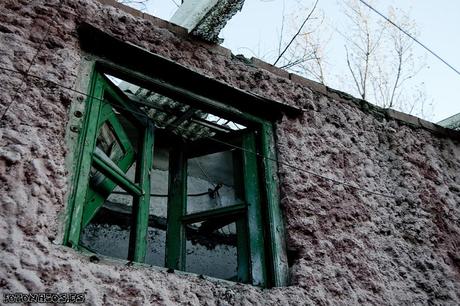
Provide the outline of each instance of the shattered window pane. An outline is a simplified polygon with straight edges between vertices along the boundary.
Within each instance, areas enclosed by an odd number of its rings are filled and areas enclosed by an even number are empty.
[[[122,147],[116,137],[112,127],[108,122],[104,122],[100,130],[100,132],[97,138],[96,145],[99,148],[112,160],[115,161],[119,159],[124,153]]]
[[[80,245],[92,252],[103,255],[126,260],[128,256],[128,249],[132,218],[132,205],[133,197],[126,194],[120,194],[115,190],[105,202],[87,226],[83,228],[80,239]]]
[[[187,225],[186,230],[186,271],[201,274],[208,275],[213,277],[235,281],[237,277],[237,239],[235,222],[228,224],[228,220],[213,221],[222,223],[212,226],[217,229],[210,231],[205,228],[209,225],[210,221],[205,221]]]
[[[241,190],[242,189],[241,182],[235,179],[233,152],[229,150],[206,155],[189,159],[188,163],[187,192],[188,190],[187,208],[186,210],[188,214],[242,203]],[[203,191],[208,191],[208,193],[202,194]]]

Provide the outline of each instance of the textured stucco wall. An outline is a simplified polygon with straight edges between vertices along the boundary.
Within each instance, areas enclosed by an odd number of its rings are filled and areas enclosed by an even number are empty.
[[[173,27],[151,18],[143,19],[90,0],[37,1],[19,0],[2,0],[0,4],[0,67],[28,72],[30,61],[35,60],[29,72],[69,87],[76,86],[82,57],[75,26],[82,21],[87,21],[115,35],[236,87],[304,108],[302,118],[284,119],[277,126],[279,159],[287,163],[370,189],[394,195],[392,199],[372,195],[280,165],[282,207],[285,215],[288,247],[291,259],[291,286],[264,290],[250,286],[209,280],[194,276],[106,262],[91,262],[89,258],[58,244],[62,223],[60,217],[65,209],[68,175],[65,159],[69,154],[65,139],[70,104],[78,99],[78,94],[30,77],[21,82],[23,75],[5,71],[0,72],[0,111],[15,99],[0,127],[0,292],[86,291],[89,304],[171,304],[180,303],[196,305],[299,304],[460,304],[460,139],[437,136],[430,132],[362,111],[353,101],[319,93],[316,89],[257,68],[229,55],[224,49],[199,43],[172,32]]]

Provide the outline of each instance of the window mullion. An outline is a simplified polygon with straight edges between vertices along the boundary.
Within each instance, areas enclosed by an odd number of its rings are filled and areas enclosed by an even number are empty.
[[[248,283],[250,280],[250,256],[248,244],[249,244],[246,217],[239,217],[236,221],[237,241],[237,277],[239,282]]]
[[[262,126],[261,140],[264,169],[265,189],[267,203],[266,208],[269,220],[268,224],[270,252],[270,258],[269,262],[271,266],[272,278],[272,285],[277,287],[287,285],[288,279],[288,266],[284,236],[284,228],[282,214],[279,204],[279,196],[276,155],[275,148],[275,141],[272,124],[265,122]]]
[[[245,199],[247,204],[248,214],[247,220],[248,224],[248,229],[251,269],[252,283],[255,285],[266,286],[267,284],[264,244],[263,227],[263,218],[261,212],[261,203],[259,185],[259,179],[257,167],[257,162],[255,136],[254,133],[248,133],[242,136],[242,147],[243,179]]]
[[[152,123],[149,123],[147,127],[144,130],[143,137],[143,141],[140,146],[139,154],[136,165],[136,183],[138,183],[142,191],[142,195],[134,197],[133,208],[133,221],[130,234],[129,253],[128,258],[133,261],[140,262],[144,262],[147,248],[147,238],[150,204],[150,176],[153,163],[154,133],[154,128]]]
[[[179,145],[170,150],[169,165],[169,180],[168,197],[167,220],[168,223],[166,237],[166,267],[179,270],[184,270],[185,266],[185,230],[182,221],[182,219],[186,212],[187,192],[187,160],[183,146]]]

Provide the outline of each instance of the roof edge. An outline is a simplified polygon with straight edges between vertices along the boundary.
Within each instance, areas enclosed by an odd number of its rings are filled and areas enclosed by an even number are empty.
[[[384,109],[364,100],[355,97],[347,93],[328,87],[323,84],[317,82],[287,71],[257,58],[253,57],[247,60],[253,68],[261,69],[299,85],[307,88],[317,94],[320,94],[339,101],[348,102],[352,103],[364,112],[369,113],[377,117],[381,117],[395,120],[401,123],[414,128],[422,128],[435,134],[460,140],[460,132],[425,120],[415,116],[391,109]],[[142,12],[113,0],[95,0],[104,5],[109,5],[121,10],[135,17],[145,19],[151,21],[155,26],[166,29],[178,36],[195,40],[195,42],[210,50],[220,54],[230,59],[233,57],[231,50],[216,44],[209,43],[189,34],[186,29],[177,25],[159,18]],[[286,105],[286,104],[278,102],[278,103]]]

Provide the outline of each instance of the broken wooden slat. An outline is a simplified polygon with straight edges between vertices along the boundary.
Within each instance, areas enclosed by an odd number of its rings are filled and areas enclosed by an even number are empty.
[[[104,101],[98,121],[98,130],[99,132],[104,123],[109,123],[113,129],[115,135],[123,152],[123,156],[118,160],[114,161],[120,170],[126,172],[133,163],[135,159],[134,154],[135,156],[134,150],[130,141],[116,115],[113,110],[112,105]],[[107,178],[95,186],[90,183],[84,206],[82,220],[82,227],[84,228],[91,220],[103,204],[105,200],[115,188],[116,184]]]
[[[134,183],[130,181],[130,180],[121,169],[118,168],[109,158],[105,156],[100,149],[96,148],[93,153],[93,163],[94,167],[107,177],[114,182],[120,187],[129,193],[134,196],[141,196],[143,192],[141,188]]]

